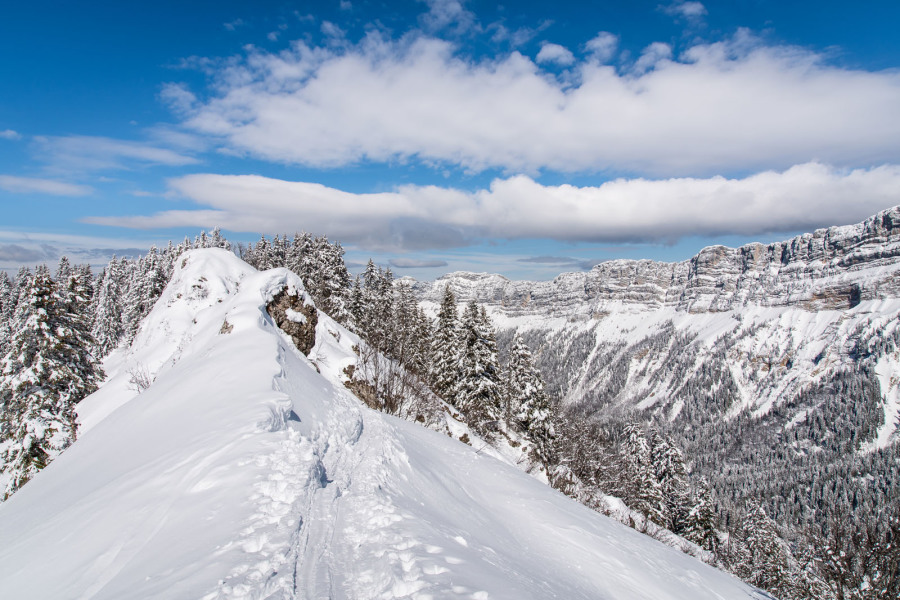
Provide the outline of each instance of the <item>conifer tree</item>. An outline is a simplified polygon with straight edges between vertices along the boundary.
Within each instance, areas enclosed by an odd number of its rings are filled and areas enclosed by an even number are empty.
[[[105,356],[117,346],[125,333],[124,320],[124,296],[127,289],[126,280],[126,268],[124,260],[120,260],[113,256],[103,273],[95,293],[94,315],[91,333],[97,345],[99,356]]]
[[[694,492],[694,502],[688,514],[682,534],[686,539],[711,552],[717,552],[719,547],[719,540],[715,527],[716,519],[708,484],[705,479],[701,479]]]
[[[12,318],[15,307],[15,302],[13,296],[13,290],[12,283],[5,271],[0,271],[0,356],[4,355],[11,333],[10,322]]]
[[[505,411],[508,420],[522,429],[534,444],[539,458],[545,464],[549,462],[555,434],[552,419],[552,410],[549,398],[545,392],[542,377],[534,365],[531,352],[520,335],[516,332],[509,353],[509,359],[505,373],[503,394]]]
[[[494,332],[485,312],[472,300],[467,306],[462,318],[460,333],[458,366],[459,378],[456,383],[455,398],[457,407],[466,415],[468,424],[480,433],[485,434],[497,428],[502,416],[500,373]]]
[[[164,259],[155,246],[151,246],[147,254],[141,257],[132,273],[130,284],[125,297],[124,310],[124,336],[127,342],[132,342],[142,320],[150,311],[168,282],[169,278],[168,269]],[[211,243],[207,238],[206,243]]]
[[[89,350],[90,340],[85,337],[86,326],[80,320],[81,316],[69,312],[69,307],[74,305],[77,285],[70,276],[70,285],[58,286],[53,282],[46,266],[37,269],[24,290],[15,315],[15,331],[5,355],[0,363],[0,404],[4,405],[1,439],[9,443],[3,462],[8,481],[4,499],[16,491],[74,441],[76,434],[74,404],[95,390],[102,375]]]
[[[649,441],[650,445],[651,460],[661,492],[663,501],[663,517],[665,521],[662,525],[676,533],[681,533],[687,525],[686,521],[690,508],[690,490],[683,456],[680,450],[668,441],[656,428],[652,428]]]
[[[221,232],[221,230],[217,225],[211,233],[209,240],[209,247],[216,248],[220,248],[228,250],[231,250],[231,244],[224,237]]]
[[[746,513],[739,529],[730,541],[731,546],[730,553],[733,573],[745,581],[770,592],[781,598],[791,598],[793,594],[793,584],[794,578],[791,567],[792,557],[787,545],[778,534],[775,523],[766,514],[761,505],[755,502],[750,502]]]
[[[449,286],[446,286],[437,316],[437,321],[431,343],[430,353],[431,357],[430,376],[432,388],[437,395],[452,405],[456,406],[457,402],[454,396],[457,381],[459,377],[459,333],[458,315],[455,296]]]
[[[651,448],[642,426],[637,423],[630,423],[625,427],[624,436],[623,452],[628,481],[626,502],[634,509],[643,513],[652,521],[662,526],[666,525],[665,506],[662,490],[659,484],[651,456]]]

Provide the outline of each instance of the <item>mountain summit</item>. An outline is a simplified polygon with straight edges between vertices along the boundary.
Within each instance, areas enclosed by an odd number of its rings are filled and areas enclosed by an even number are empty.
[[[107,362],[109,381],[79,405],[80,439],[0,508],[0,598],[104,599],[397,598],[567,598],[680,599],[768,597],[731,577],[583,507],[498,458],[423,427],[367,409],[342,384],[341,371],[355,361],[355,336],[314,308],[298,277],[281,268],[259,273],[225,250],[207,249],[187,253],[129,349],[116,352]],[[314,344],[305,356],[266,310],[285,289],[294,302],[284,313],[291,322],[314,329]]]

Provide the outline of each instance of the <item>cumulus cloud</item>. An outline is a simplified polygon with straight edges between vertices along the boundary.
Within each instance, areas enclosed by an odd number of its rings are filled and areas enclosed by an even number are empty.
[[[0,139],[17,140],[21,138],[21,135],[16,131],[9,129],[0,131]]]
[[[93,192],[93,188],[87,186],[58,181],[51,179],[33,178],[5,175],[0,175],[0,189],[10,192],[17,193],[34,193],[64,196],[82,196],[87,195]]]
[[[67,171],[84,171],[114,169],[126,169],[133,165],[154,165],[181,166],[199,163],[197,159],[170,149],[144,143],[93,136],[64,136],[62,137],[41,137],[35,139],[38,155],[55,169]]]
[[[451,29],[458,33],[463,33],[477,26],[477,20],[474,14],[465,8],[465,0],[419,0],[428,5],[429,10],[420,17],[420,22],[427,31],[438,31],[444,29]]]
[[[645,48],[638,59],[632,67],[632,72],[638,74],[643,74],[650,70],[658,66],[665,67],[659,64],[663,61],[670,60],[673,55],[671,46],[665,43],[659,42],[654,42]]]
[[[601,32],[585,44],[585,48],[595,59],[603,63],[609,62],[615,55],[619,41],[617,36],[608,32]]]
[[[694,175],[784,168],[813,160],[846,166],[900,162],[900,71],[869,72],[830,65],[814,52],[790,47],[766,45],[745,31],[721,42],[695,45],[676,57],[666,43],[651,44],[634,63],[617,68],[601,63],[615,53],[615,37],[604,33],[587,43],[589,56],[570,65],[573,77],[562,82],[518,51],[481,59],[462,57],[454,43],[418,34],[394,39],[372,30],[358,43],[332,47],[295,42],[288,51],[270,53],[254,48],[241,60],[223,61],[210,69],[215,84],[202,102],[177,89],[170,92],[189,129],[219,141],[228,151],[272,161],[318,167],[334,167],[365,161],[417,160],[476,171],[491,168],[532,173],[544,168],[565,172],[608,170],[661,176]],[[448,10],[455,3],[434,1],[431,6]]]
[[[600,242],[674,241],[684,236],[733,234],[750,235],[781,231],[810,230],[827,224],[856,222],[878,211],[900,203],[900,165],[888,165],[867,169],[845,170],[813,162],[792,167],[782,172],[766,171],[739,179],[722,178],[617,179],[595,187],[545,186],[524,175],[495,179],[488,188],[472,192],[433,186],[402,186],[391,192],[356,194],[313,183],[291,182],[257,176],[191,175],[169,181],[172,191],[201,205],[197,210],[168,211],[148,216],[90,218],[89,223],[141,228],[188,226],[209,228],[218,224],[227,230],[279,232],[304,229],[372,249],[417,249],[461,246],[480,238],[529,239]]]
[[[435,268],[444,267],[449,264],[443,260],[434,260],[420,259],[404,258],[389,259],[389,264],[394,267],[403,269],[408,268]]]
[[[537,64],[557,64],[561,66],[569,66],[575,62],[575,58],[571,51],[563,46],[557,44],[545,42],[542,46],[536,57]]]

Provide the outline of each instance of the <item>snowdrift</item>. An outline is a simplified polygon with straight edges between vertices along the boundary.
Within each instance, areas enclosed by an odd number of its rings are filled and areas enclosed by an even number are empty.
[[[224,250],[197,250],[184,255],[170,284],[143,325],[132,348],[111,358],[107,385],[80,404],[81,436],[70,449],[0,508],[0,598],[92,599],[375,598],[572,599],[622,598],[640,599],[768,598],[733,578],[581,506],[500,460],[448,437],[367,409],[340,384],[342,368],[354,361],[353,336],[320,312],[311,360],[298,352],[266,313],[265,304],[284,288],[303,295],[301,281],[283,268],[259,273]]]

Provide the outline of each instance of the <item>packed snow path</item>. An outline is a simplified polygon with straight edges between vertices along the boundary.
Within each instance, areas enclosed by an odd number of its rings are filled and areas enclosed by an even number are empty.
[[[265,302],[285,286],[301,290],[300,281],[283,269],[258,274],[225,251],[190,252],[139,333],[133,350],[120,356],[119,374],[82,405],[82,438],[0,509],[0,597],[63,599],[304,599],[308,600],[443,599],[739,599],[768,597],[729,576],[580,506],[511,466],[448,437],[364,408],[340,383],[337,375],[352,357],[353,336],[323,316],[317,331],[316,365],[299,353],[265,313]],[[140,394],[128,389],[128,371],[139,367],[148,371],[154,383]]]

